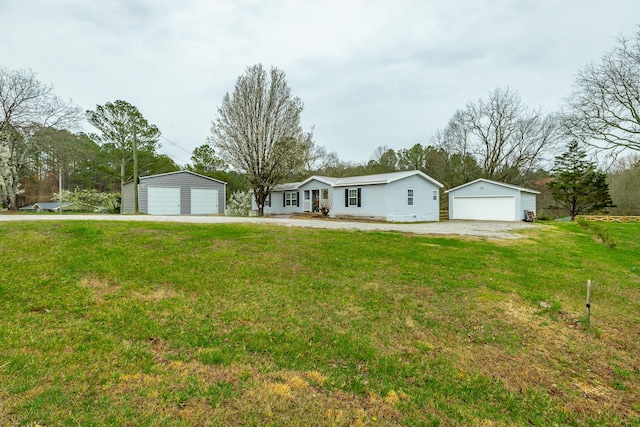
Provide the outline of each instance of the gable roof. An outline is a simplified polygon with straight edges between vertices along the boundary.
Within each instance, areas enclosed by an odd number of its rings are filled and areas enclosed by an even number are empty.
[[[336,178],[325,176],[318,176],[314,175],[299,183],[300,185],[298,186],[302,186],[306,184],[311,181],[316,180],[328,185],[333,186],[338,179]]]
[[[294,182],[292,183],[285,183],[274,186],[272,191],[288,191],[297,190],[300,186],[303,183],[299,182]]]
[[[432,183],[442,189],[442,184],[420,171],[415,170],[413,171],[407,171],[379,174],[339,178],[323,176],[312,176],[301,182],[289,183],[281,184],[274,187],[273,191],[291,191],[296,190],[305,184],[313,180],[316,180],[332,187],[362,186],[371,185],[387,184],[416,175]]]
[[[161,176],[166,176],[178,174],[189,174],[206,179],[220,183],[224,184],[228,184],[226,182],[213,178],[203,175],[187,170],[179,170],[181,171],[177,171],[145,176],[139,178],[141,182],[142,181],[151,178],[153,178]],[[128,181],[131,182],[133,181]]]
[[[445,194],[462,188],[473,184],[479,182],[484,182],[496,185],[505,187],[523,192],[526,192],[536,194],[540,194],[540,192],[538,191],[510,184],[494,181],[488,179],[480,178],[475,180],[445,191]]]
[[[334,187],[357,186],[368,185],[387,184],[416,175],[430,182],[440,188],[444,185],[429,176],[418,170],[413,171],[406,171],[369,175],[352,177],[340,178],[335,182]]]
[[[33,205],[34,210],[35,209],[40,208],[40,209],[45,210],[59,210],[60,206],[60,202],[38,202]],[[66,207],[70,205],[70,203],[63,203],[63,207]]]
[[[19,208],[19,210],[24,211],[46,210],[49,211],[59,211],[60,202],[36,202],[35,204]],[[68,207],[75,206],[75,203],[69,202],[63,202],[63,209]]]

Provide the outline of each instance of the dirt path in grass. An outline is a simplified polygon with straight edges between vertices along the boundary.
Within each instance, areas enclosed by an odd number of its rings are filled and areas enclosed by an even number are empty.
[[[0,214],[0,222],[9,221],[52,221],[77,220],[130,221],[167,222],[210,224],[247,223],[295,227],[371,231],[394,231],[418,234],[441,235],[458,235],[480,237],[495,239],[512,239],[524,237],[516,231],[538,227],[534,224],[521,222],[463,221],[450,221],[419,223],[394,223],[355,221],[323,219],[305,219],[276,217],[262,218],[251,217],[247,218],[218,216],[167,216],[145,215],[76,215],[36,214]]]

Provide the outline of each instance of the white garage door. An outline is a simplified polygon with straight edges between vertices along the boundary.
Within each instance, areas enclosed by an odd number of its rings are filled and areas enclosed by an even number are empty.
[[[148,189],[148,214],[161,215],[180,215],[180,187],[150,187]]]
[[[495,196],[493,197],[453,197],[453,219],[493,220],[502,221],[512,221],[516,220],[515,215],[515,196]]]
[[[195,215],[218,214],[218,189],[205,189],[191,188],[191,214]]]

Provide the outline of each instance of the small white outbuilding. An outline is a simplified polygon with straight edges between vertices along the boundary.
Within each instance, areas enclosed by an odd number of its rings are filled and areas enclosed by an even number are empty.
[[[536,213],[536,195],[540,193],[534,190],[482,178],[445,191],[449,198],[449,219],[470,220],[513,221],[523,221],[527,216],[525,211]]]

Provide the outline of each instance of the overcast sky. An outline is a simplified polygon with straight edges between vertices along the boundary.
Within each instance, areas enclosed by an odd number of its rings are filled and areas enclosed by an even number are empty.
[[[559,109],[581,67],[597,59],[616,44],[616,37],[634,34],[640,21],[640,0],[417,0],[148,0],[0,0],[0,65],[10,69],[33,69],[42,82],[53,85],[58,96],[69,98],[85,110],[120,98],[134,105],[175,145],[162,138],[161,152],[170,155],[180,166],[187,163],[194,148],[205,143],[224,93],[233,91],[236,79],[250,65],[276,66],[285,72],[293,94],[304,101],[303,128],[315,125],[315,143],[335,152],[344,160],[367,161],[379,145],[400,149],[427,142],[435,130],[442,129],[457,109],[463,108],[468,101],[486,97],[491,89],[508,86],[518,92],[525,104],[549,112]]]

